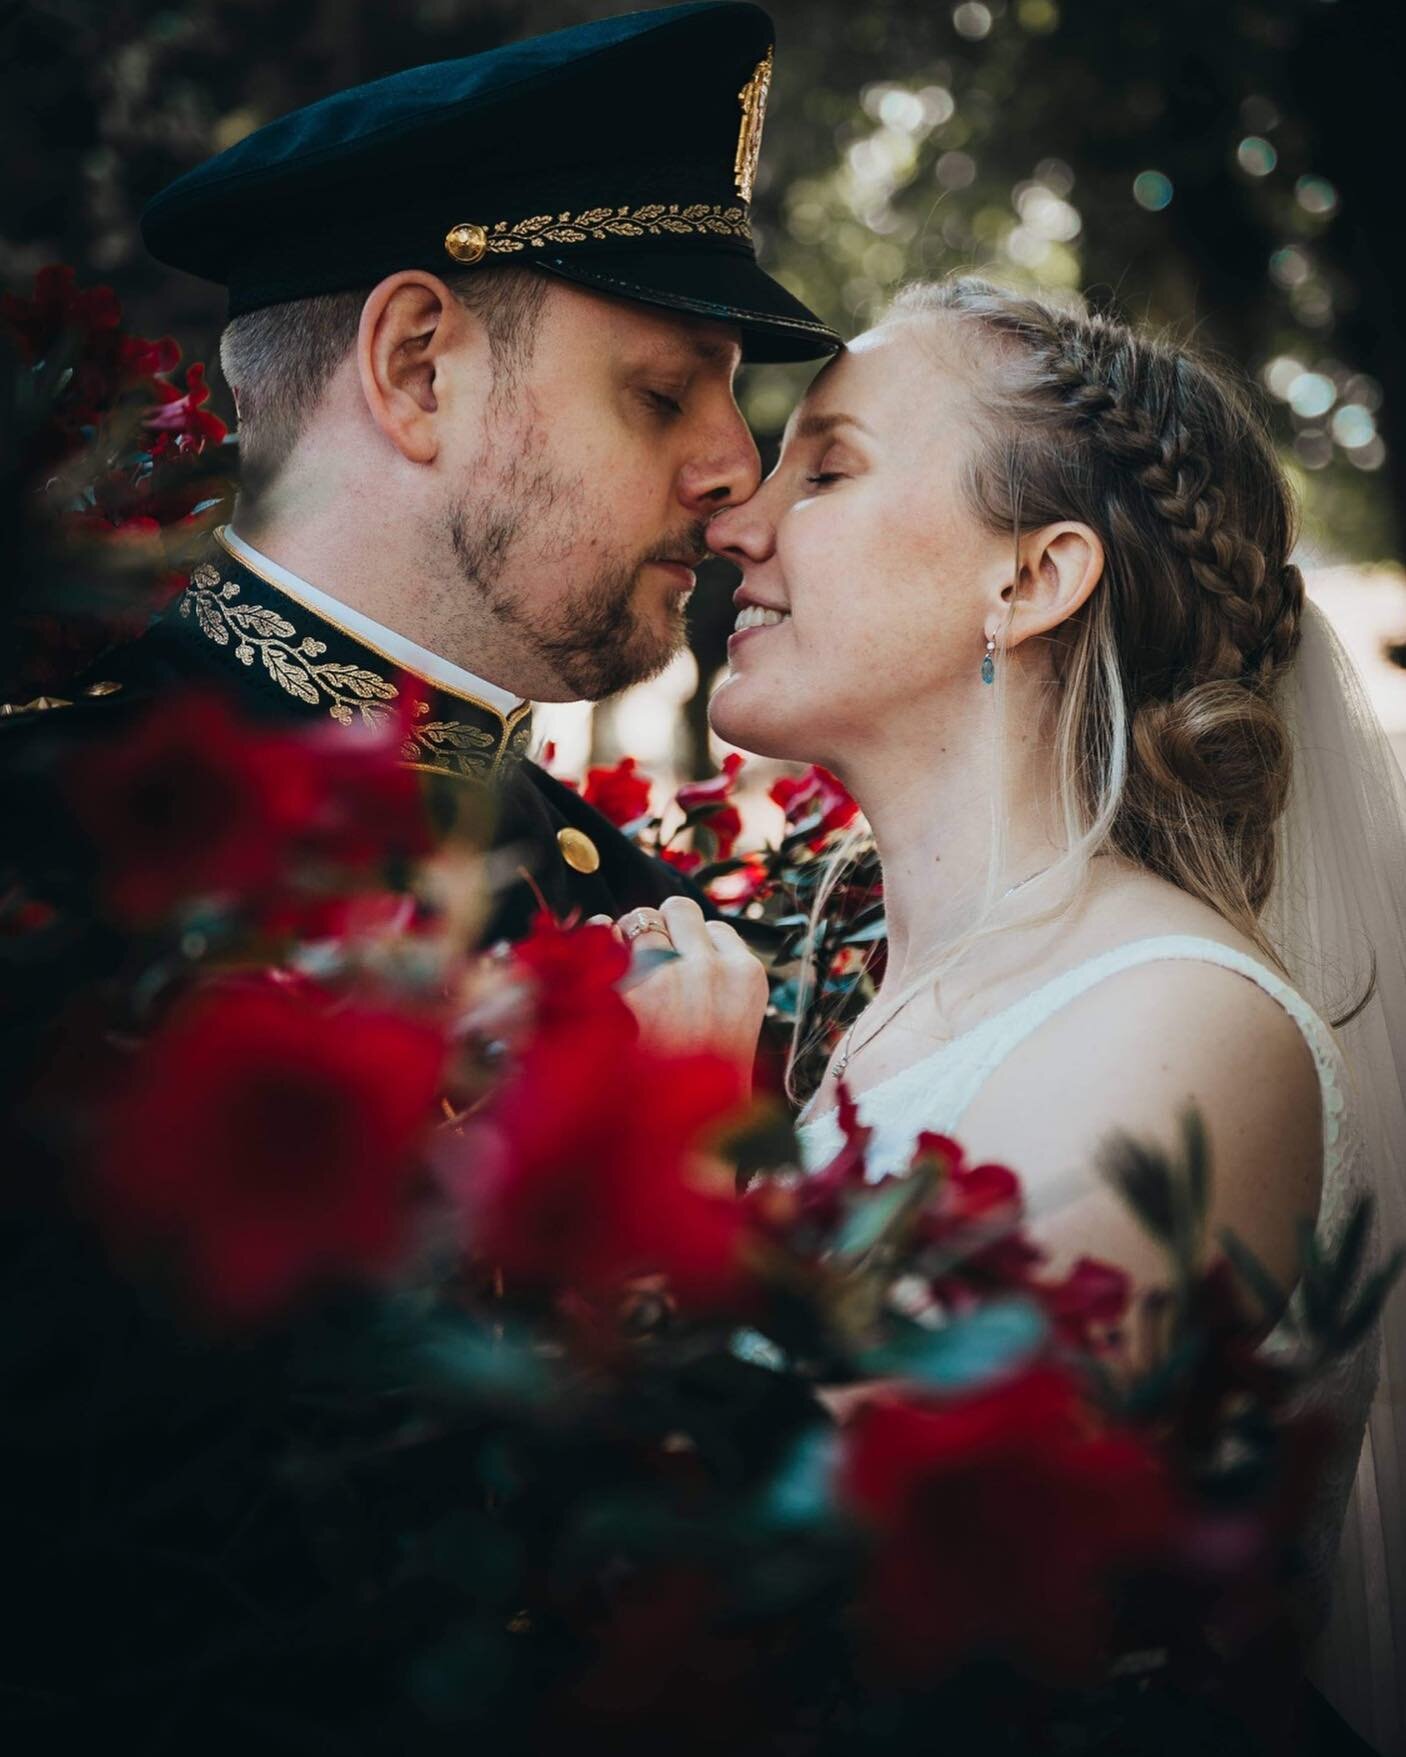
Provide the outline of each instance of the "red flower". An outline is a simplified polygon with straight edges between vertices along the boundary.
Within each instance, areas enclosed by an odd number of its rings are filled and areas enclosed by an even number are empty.
[[[186,389],[183,393],[173,385],[158,380],[154,387],[163,400],[145,417],[145,426],[158,431],[176,433],[180,447],[200,451],[207,442],[220,443],[229,430],[224,422],[201,407],[209,399],[210,391],[204,380],[204,365],[193,361],[186,369]]]
[[[192,1283],[214,1308],[230,1316],[255,1317],[284,1303],[312,1279],[334,1271],[373,1271],[393,1260],[403,1241],[405,1213],[446,1055],[444,1034],[435,1024],[364,1000],[339,1005],[310,985],[247,982],[206,988],[182,1004],[142,1053],[133,1080],[114,1106],[100,1169],[100,1194],[117,1237],[131,1245],[155,1237],[175,1240],[189,1266]]]
[[[1171,1532],[1174,1509],[1169,1481],[1156,1455],[1135,1435],[1101,1425],[1071,1375],[1043,1364],[974,1394],[921,1402],[874,1398],[846,1430],[840,1476],[842,1494],[872,1529],[876,1543],[866,1607],[876,1661],[902,1676],[934,1679],[977,1657],[994,1657],[1039,1678],[1060,1682],[1092,1681],[1106,1655],[1118,1578],[1157,1558]]]
[[[1132,1280],[1125,1270],[1084,1255],[1077,1260],[1063,1280],[1056,1282],[1032,1282],[1032,1287],[1066,1344],[1093,1353],[1106,1346],[1105,1333],[1122,1322],[1131,1304]]]
[[[95,845],[107,904],[119,919],[139,926],[155,922],[182,902],[205,895],[247,896],[275,884],[294,859],[361,868],[390,853],[407,857],[424,851],[429,839],[415,776],[396,762],[394,740],[335,732],[309,736],[273,735],[239,718],[218,698],[188,694],[159,703],[123,740],[96,754],[68,776],[77,814]]]
[[[686,813],[708,805],[721,804],[730,798],[737,777],[746,760],[738,753],[734,752],[725,756],[721,772],[712,778],[683,784],[676,792],[676,804]]]
[[[473,1250],[505,1273],[510,1285],[548,1292],[608,1293],[636,1274],[664,1273],[681,1301],[703,1306],[725,1303],[739,1291],[744,1210],[738,1201],[702,1190],[692,1177],[692,1154],[705,1131],[735,1110],[744,1096],[734,1065],[711,1055],[665,1056],[640,1044],[630,1010],[620,1001],[617,1011],[600,1011],[585,1029],[549,1029],[535,1040],[487,1115],[487,1126],[467,1140],[469,1155],[459,1182],[468,1200]]]
[[[665,847],[660,852],[660,858],[667,864],[686,875],[690,875],[698,870],[703,864],[703,856],[695,851]]]
[[[696,826],[707,827],[716,841],[716,859],[729,859],[742,828],[742,821],[736,806],[730,803],[734,785],[746,759],[734,751],[724,758],[721,774],[702,781],[687,783],[676,790],[676,804],[687,814],[692,815]]]
[[[850,824],[858,813],[858,804],[834,775],[818,765],[812,765],[799,777],[784,777],[775,782],[769,791],[769,798],[784,810],[788,831],[818,813],[820,820],[810,846],[817,849],[831,833]]]
[[[15,336],[27,360],[34,362],[44,359],[57,341],[67,334],[85,342],[98,335],[116,330],[121,320],[120,306],[111,287],[100,286],[79,290],[74,269],[68,265],[49,265],[36,273],[33,296],[28,300],[9,294],[0,299],[0,320]]]
[[[536,993],[535,1019],[537,1033],[544,1034],[559,1029],[571,1033],[602,1013],[615,1024],[629,1013],[616,987],[630,965],[630,950],[604,924],[563,927],[544,911],[533,920],[528,936],[512,949],[516,965],[533,983]]]
[[[771,889],[771,880],[765,863],[759,859],[748,858],[745,865],[712,881],[707,887],[708,893],[715,902],[729,909],[742,909],[750,902],[767,896]]]
[[[152,923],[184,899],[211,893],[243,893],[267,884],[277,875],[290,835],[309,820],[315,805],[314,779],[308,753],[293,740],[256,735],[221,702],[211,697],[186,696],[171,699],[150,712],[124,740],[89,757],[68,782],[80,818],[97,847],[102,885],[113,913],[129,923]]]
[[[637,772],[636,758],[625,756],[613,767],[594,767],[589,769],[582,797],[617,826],[624,826],[646,815],[649,811],[651,782],[647,776]]]

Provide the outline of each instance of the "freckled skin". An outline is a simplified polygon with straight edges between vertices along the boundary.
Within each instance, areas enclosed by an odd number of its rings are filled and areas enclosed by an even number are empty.
[[[933,358],[939,344],[905,324],[864,336],[819,374],[793,420],[777,467],[750,502],[720,514],[710,528],[710,541],[745,565],[747,585],[762,601],[791,609],[789,623],[742,643],[710,710],[720,736],[763,754],[842,765],[884,725],[918,716],[931,722],[936,746],[942,699],[980,663],[972,638],[993,583],[1010,570],[1010,541],[976,521],[962,497],[962,471],[977,431],[968,375],[959,362]],[[805,435],[806,417],[854,415],[866,426]]]

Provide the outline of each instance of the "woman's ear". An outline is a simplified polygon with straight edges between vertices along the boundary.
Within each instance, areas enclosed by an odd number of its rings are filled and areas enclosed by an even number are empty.
[[[1081,523],[1067,522],[1040,528],[1025,535],[1020,542],[1018,578],[1007,582],[1000,593],[1004,606],[986,632],[1009,650],[1030,637],[1049,632],[1074,614],[1084,604],[1103,575],[1105,560],[1103,544],[1092,528]],[[1010,616],[1004,636],[999,632]]]
[[[441,448],[448,378],[445,365],[452,351],[481,345],[486,359],[486,340],[441,279],[424,271],[402,271],[386,278],[374,288],[363,306],[357,340],[357,365],[363,396],[372,420],[395,449],[410,463],[433,463]]]

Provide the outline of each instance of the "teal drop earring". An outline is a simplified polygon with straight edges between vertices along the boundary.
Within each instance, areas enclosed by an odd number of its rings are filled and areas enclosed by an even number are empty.
[[[993,654],[995,645],[994,638],[988,636],[986,640],[986,651],[981,664],[981,677],[984,684],[991,685],[994,680],[994,665]]]

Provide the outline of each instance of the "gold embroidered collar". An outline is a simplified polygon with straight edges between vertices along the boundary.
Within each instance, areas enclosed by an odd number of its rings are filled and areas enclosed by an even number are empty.
[[[415,769],[483,781],[492,780],[503,764],[526,755],[531,736],[531,705],[526,702],[506,715],[489,703],[459,693],[412,674],[360,637],[304,606],[231,553],[223,553],[217,563],[203,562],[192,571],[188,588],[179,600],[178,615],[194,634],[227,651],[231,660],[288,699],[283,705],[293,712],[323,712],[340,724],[382,725],[404,693],[410,693],[413,719],[402,748],[403,759]]]

